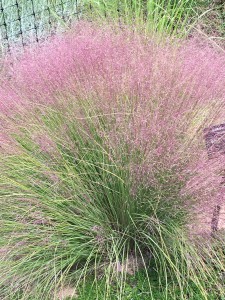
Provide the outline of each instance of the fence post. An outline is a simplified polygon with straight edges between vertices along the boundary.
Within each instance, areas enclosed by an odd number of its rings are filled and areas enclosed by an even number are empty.
[[[22,46],[23,46],[25,45],[23,37],[22,24],[20,11],[19,7],[18,0],[16,0],[15,5],[17,9],[18,18],[20,30],[18,34],[21,36]]]
[[[2,26],[4,26],[5,30],[5,39],[7,43],[7,47],[9,52],[10,52],[10,47],[8,33],[8,29],[5,17],[5,14],[3,6],[2,0],[1,0],[0,4],[1,4],[0,10],[2,14],[3,18],[3,22]]]
[[[36,20],[36,15],[34,7],[34,3],[33,0],[31,0],[32,8],[32,13],[34,20],[34,24],[35,36],[36,42],[39,42],[38,34]]]

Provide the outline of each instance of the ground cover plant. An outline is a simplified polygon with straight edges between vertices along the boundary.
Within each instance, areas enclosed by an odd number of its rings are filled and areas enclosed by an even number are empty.
[[[96,24],[81,22],[65,35],[55,37],[38,48],[29,49],[20,57],[8,58],[1,81],[0,96],[0,142],[0,201],[1,205],[0,222],[0,298],[5,299],[62,299],[64,291],[70,289],[70,296],[82,299],[137,299],[140,291],[140,299],[194,299],[224,299],[224,242],[219,238],[211,243],[201,236],[208,231],[207,224],[201,223],[201,233],[198,227],[200,221],[199,216],[210,215],[214,205],[223,203],[221,177],[224,167],[223,157],[208,161],[202,132],[205,127],[223,122],[225,106],[225,56],[197,40],[185,41],[173,44],[168,41],[161,42],[125,27],[107,25],[103,29]],[[136,295],[132,294],[132,287],[136,291]]]

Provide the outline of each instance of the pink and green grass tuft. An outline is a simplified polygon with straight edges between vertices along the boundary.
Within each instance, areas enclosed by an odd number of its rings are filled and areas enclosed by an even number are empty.
[[[156,278],[158,288],[164,287],[165,299],[186,299],[197,291],[200,299],[208,299],[212,289],[217,298],[224,295],[222,276],[224,269],[224,254],[221,245],[209,245],[208,240],[200,241],[198,216],[203,212],[209,216],[214,206],[222,203],[222,197],[218,197],[221,188],[220,176],[224,168],[224,160],[208,160],[203,137],[203,128],[223,122],[225,107],[225,56],[195,40],[174,45],[168,42],[159,44],[153,39],[126,29],[107,27],[103,29],[94,24],[82,22],[65,35],[55,38],[38,49],[30,49],[21,58],[13,60],[13,67],[7,69],[5,79],[1,78],[0,103],[1,125],[0,142],[0,201],[1,205],[0,248],[1,289],[0,296],[4,299],[59,299],[59,290],[65,287],[78,287],[91,278],[97,294],[99,281],[104,282],[104,291],[98,299],[118,299],[124,299],[124,293],[129,276],[143,269],[148,285],[149,299],[154,299],[152,288],[152,277]]]

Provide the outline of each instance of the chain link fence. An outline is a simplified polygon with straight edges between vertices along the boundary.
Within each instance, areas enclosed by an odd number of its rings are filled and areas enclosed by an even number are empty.
[[[0,38],[2,50],[10,51],[10,49],[16,45],[24,46],[32,42],[38,42],[43,40],[60,30],[63,30],[64,28],[69,26],[72,21],[80,18],[81,14],[81,9],[79,0],[0,0]]]

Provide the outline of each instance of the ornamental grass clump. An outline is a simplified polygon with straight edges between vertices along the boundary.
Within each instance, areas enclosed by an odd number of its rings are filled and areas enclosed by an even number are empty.
[[[1,218],[0,235],[0,297],[5,299],[59,299],[62,290],[68,288],[75,290],[87,281],[91,281],[99,299],[126,299],[126,284],[131,276],[143,270],[148,284],[145,292],[150,299],[154,299],[154,285],[161,289],[165,299],[187,299],[197,293],[200,299],[217,299],[224,294],[221,274],[224,270],[224,255],[221,245],[212,246],[197,233],[198,217],[202,209],[209,214],[213,206],[223,201],[218,195],[220,188],[220,175],[224,168],[224,160],[208,161],[203,136],[203,128],[222,122],[225,108],[225,57],[197,41],[172,44],[168,41],[159,45],[155,40],[124,28],[100,28],[96,25],[82,22],[65,35],[57,37],[37,49],[29,49],[21,58],[14,58],[13,65],[9,64],[5,76],[1,78],[0,103],[1,112],[0,187]],[[104,287],[97,293],[100,282]]]

